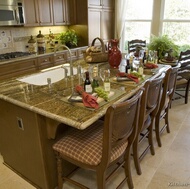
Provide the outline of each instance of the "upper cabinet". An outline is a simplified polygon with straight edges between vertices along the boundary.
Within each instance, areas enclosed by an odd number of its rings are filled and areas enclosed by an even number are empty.
[[[25,26],[40,26],[38,25],[44,26],[49,25],[53,25],[52,5],[52,0],[24,0],[24,4],[25,22]]]
[[[59,25],[69,25],[74,23],[75,21],[75,0],[24,0],[24,4],[25,22],[25,26],[40,26]]]
[[[93,39],[97,37],[100,37],[105,43],[107,42],[114,37],[114,0],[89,0],[88,3],[88,31],[89,45],[90,45]]]
[[[97,7],[106,8],[110,8],[114,7],[114,1],[112,0],[88,0],[88,6],[91,7]]]
[[[54,25],[67,25],[74,24],[76,19],[75,16],[76,15],[75,12],[76,12],[75,7],[76,7],[75,4],[75,0],[53,0],[53,17]]]

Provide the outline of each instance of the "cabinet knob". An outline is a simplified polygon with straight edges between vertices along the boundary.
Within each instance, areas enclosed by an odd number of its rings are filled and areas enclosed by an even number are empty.
[[[47,62],[49,60],[46,59],[42,62]]]

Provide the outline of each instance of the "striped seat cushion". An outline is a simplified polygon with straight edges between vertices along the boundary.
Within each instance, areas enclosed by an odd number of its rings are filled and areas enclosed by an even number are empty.
[[[102,148],[103,128],[103,121],[99,120],[84,130],[71,129],[67,134],[56,143],[53,145],[53,149],[58,152],[64,156],[66,156],[83,163],[90,165],[97,165],[100,163],[102,155]],[[111,162],[113,161],[121,155],[125,150],[129,142],[125,142],[125,143],[113,148],[111,152],[110,161]]]

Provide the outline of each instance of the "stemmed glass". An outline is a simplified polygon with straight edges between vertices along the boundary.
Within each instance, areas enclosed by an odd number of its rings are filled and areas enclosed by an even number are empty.
[[[100,79],[101,77],[102,82],[104,82],[106,77],[110,77],[110,70],[105,68],[101,68],[99,73],[100,75]]]

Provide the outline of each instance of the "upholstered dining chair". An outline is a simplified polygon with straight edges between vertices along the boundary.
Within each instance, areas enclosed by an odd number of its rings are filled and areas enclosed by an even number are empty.
[[[128,41],[128,53],[135,52],[136,51],[136,47],[140,47],[145,48],[146,46],[146,40],[134,39],[135,40]]]
[[[140,165],[140,162],[150,149],[151,154],[154,155],[155,153],[153,141],[153,129],[155,117],[158,111],[159,106],[160,102],[161,92],[163,80],[165,76],[165,73],[162,73],[159,77],[151,80],[146,81],[144,85],[144,91],[141,99],[140,112],[137,134],[136,138],[133,145],[133,156],[136,169],[138,175],[141,175],[142,173]],[[142,141],[147,140],[148,138],[148,144],[144,150],[144,148],[142,149],[141,147],[141,154],[139,154]]]
[[[104,121],[100,119],[84,130],[80,130],[73,128],[67,133],[57,142],[53,146],[54,152],[55,150],[57,160],[58,180],[58,188],[62,189],[63,183],[64,181],[68,181],[75,185],[79,186],[81,188],[87,188],[83,184],[79,183],[68,177],[63,177],[62,161],[63,159],[79,167],[80,168],[93,170],[96,172],[97,180],[97,189],[105,189],[106,182],[109,180],[110,176],[107,175],[107,169],[112,165],[117,165],[117,168],[111,174],[115,173],[120,167],[124,168],[126,177],[123,182],[127,181],[130,189],[133,188],[133,184],[131,175],[130,164],[130,150],[133,142],[136,135],[137,127],[139,116],[139,108],[142,91],[137,92],[133,97],[123,102],[111,105],[106,112]]]
[[[157,142],[159,147],[162,147],[160,135],[164,132],[165,128],[169,134],[170,133],[169,122],[169,110],[171,106],[172,101],[175,90],[176,85],[176,81],[178,73],[179,66],[175,66],[177,67],[172,67],[167,70],[166,75],[164,79],[161,96],[161,99],[159,109],[156,115],[155,122],[155,130]],[[161,120],[163,120],[164,118],[164,125],[161,126]]]
[[[178,75],[176,85],[176,89],[175,94],[176,94],[180,97],[186,98],[185,99],[185,104],[189,103],[188,102],[189,91],[190,85],[190,50],[186,50],[188,51],[182,51],[180,54],[178,61],[181,65],[180,69],[178,71]]]

